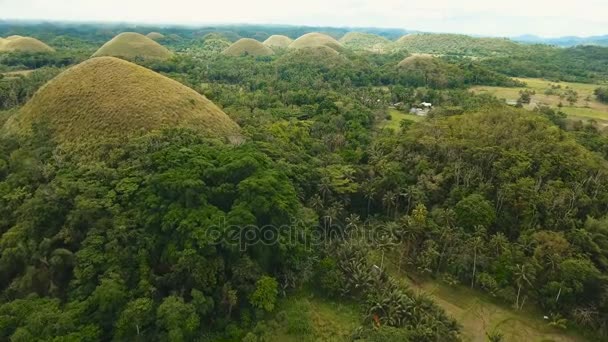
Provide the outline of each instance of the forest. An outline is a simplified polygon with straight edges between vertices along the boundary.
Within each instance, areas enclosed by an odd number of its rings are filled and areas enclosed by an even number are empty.
[[[556,108],[540,105],[532,110],[512,106],[496,96],[469,91],[472,86],[524,87],[526,77],[594,84],[596,101],[607,102],[608,48],[594,46],[558,47],[516,44],[504,49],[504,42],[448,40],[455,54],[438,54],[435,48],[416,43],[416,50],[390,45],[382,53],[346,48],[338,51],[277,49],[270,55],[227,56],[221,52],[241,38],[264,40],[276,33],[295,39],[312,28],[250,25],[200,28],[137,27],[141,32],[160,31],[165,37],[158,41],[173,53],[168,59],[133,58],[131,62],[176,81],[210,100],[241,128],[239,141],[203,134],[190,127],[166,127],[119,137],[99,136],[93,141],[83,141],[88,126],[67,120],[34,121],[28,130],[14,130],[34,101],[69,101],[65,98],[48,100],[51,82],[58,81],[118,33],[134,29],[120,26],[28,24],[0,24],[0,37],[15,35],[37,37],[56,50],[52,52],[0,52],[0,181],[0,341],[264,341],[321,340],[312,321],[285,307],[290,299],[303,296],[356,307],[356,328],[348,332],[348,341],[464,341],[467,328],[430,295],[414,289],[416,281],[427,280],[459,288],[468,288],[515,312],[542,312],[552,332],[591,341],[608,340],[608,140],[603,120],[572,118]],[[505,327],[482,331],[488,341],[510,341]],[[365,31],[392,42],[407,32],[377,29]],[[426,117],[408,113],[424,103],[433,104]],[[340,29],[313,28],[338,38],[348,31]],[[392,125],[389,110],[402,111],[404,119]],[[290,337],[271,333],[285,327]],[[146,96],[169,96],[161,91]],[[488,48],[502,53],[487,55]],[[57,122],[72,130],[58,129]]]

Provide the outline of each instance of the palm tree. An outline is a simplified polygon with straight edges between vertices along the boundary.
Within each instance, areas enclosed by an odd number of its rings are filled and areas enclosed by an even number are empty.
[[[387,211],[387,216],[390,216],[390,213],[391,207],[395,206],[397,197],[396,193],[392,191],[387,191],[384,195],[382,199],[383,204],[385,208]]]
[[[364,190],[364,197],[366,198],[367,202],[367,208],[366,215],[369,216],[370,214],[371,203],[375,195],[375,191],[374,186],[368,183],[365,187]]]
[[[474,288],[476,274],[477,262],[478,254],[484,243],[484,239],[482,238],[482,234],[483,227],[477,227],[477,230],[475,234],[469,241],[469,245],[473,253],[473,267],[471,283],[471,288]]]
[[[531,272],[531,267],[527,267],[524,265],[517,264],[514,271],[515,279],[516,283],[518,287],[516,302],[516,308],[521,309],[519,302],[522,287],[526,284],[531,285],[531,278],[534,276]]]

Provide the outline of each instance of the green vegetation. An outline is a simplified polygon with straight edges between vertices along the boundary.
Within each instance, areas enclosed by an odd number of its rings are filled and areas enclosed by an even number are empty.
[[[405,113],[396,109],[389,109],[388,112],[386,122],[381,126],[384,128],[388,128],[398,131],[402,126],[404,120],[409,121],[416,122],[424,120],[423,117],[412,114]]]
[[[339,52],[342,48],[342,44],[332,37],[321,33],[314,32],[312,33],[308,33],[298,38],[289,45],[289,48],[299,49],[306,48],[324,46],[331,48]]]
[[[359,32],[349,32],[340,39],[339,41],[344,47],[355,50],[361,50],[381,53],[386,51],[392,42],[385,38],[377,35]]]
[[[293,41],[292,39],[286,36],[282,35],[273,35],[266,39],[263,43],[263,44],[271,48],[275,48],[284,49],[288,47]]]
[[[597,89],[597,85],[569,82],[553,82],[546,80],[540,79],[518,78],[526,87],[506,87],[480,86],[472,88],[476,93],[486,93],[513,102],[521,98],[521,92],[527,92],[529,98],[528,101],[523,101],[522,105],[526,108],[531,110],[540,106],[547,106],[565,113],[572,117],[586,119],[597,119],[603,121],[608,121],[608,105],[600,101],[594,93]]]
[[[466,56],[481,56],[486,57],[500,55],[509,55],[519,50],[527,48],[523,45],[519,44],[507,39],[497,38],[476,38],[464,35],[450,34],[408,34],[395,41],[394,47],[398,49],[405,49],[409,52],[414,53],[421,53],[441,55]]]
[[[594,90],[594,95],[596,96],[597,100],[603,103],[607,103],[608,105],[608,88],[603,88],[601,87]]]
[[[11,36],[4,39],[0,38],[0,53],[12,52],[29,53],[47,53],[54,52],[54,49],[42,42],[37,39],[29,37]]]
[[[106,43],[98,50],[93,55],[93,57],[108,56],[118,57],[132,60],[140,58],[143,59],[169,59],[173,54],[166,48],[149,38],[138,33],[130,32],[125,32],[118,35]]]
[[[214,104],[194,91],[172,80],[146,69],[122,60],[110,57],[102,57],[89,60],[62,73],[43,87],[7,125],[12,132],[29,130],[38,123],[45,122],[54,133],[54,137],[61,142],[75,142],[97,140],[104,137],[117,137],[169,127],[186,127],[198,130],[209,136],[224,137],[236,134],[238,127]]]
[[[246,38],[242,38],[236,42],[231,45],[225,50],[221,53],[227,56],[267,56],[275,53],[267,46],[254,39]]]
[[[603,129],[600,95],[608,78],[606,48],[560,49],[454,35],[415,35],[382,51],[370,51],[369,45],[403,35],[403,30],[373,29],[343,37],[344,47],[328,36],[309,33],[313,28],[236,25],[198,28],[137,26],[137,33],[164,32],[163,42],[175,53],[170,59],[132,57],[136,64],[109,56],[85,60],[101,44],[129,27],[119,25],[5,25],[0,21],[0,35],[34,36],[58,48],[54,54],[8,53],[0,55],[0,231],[0,341],[48,340],[100,341],[409,341],[433,342],[507,340],[600,341],[608,337],[608,136]],[[237,41],[272,50],[261,42],[277,35],[300,38],[285,48],[255,58],[245,49],[231,57],[221,53]],[[338,38],[348,29],[314,28]],[[532,71],[555,81],[522,78]],[[416,107],[427,107],[426,116],[407,114]],[[581,79],[589,83],[566,83],[555,79]],[[587,115],[583,122],[566,118],[570,117]]]

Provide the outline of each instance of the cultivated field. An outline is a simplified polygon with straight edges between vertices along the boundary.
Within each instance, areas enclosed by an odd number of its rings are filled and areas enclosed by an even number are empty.
[[[516,78],[526,83],[526,87],[512,88],[504,87],[482,86],[476,86],[471,89],[476,93],[488,93],[508,101],[516,101],[520,96],[519,92],[526,89],[535,92],[531,97],[531,103],[523,106],[528,109],[533,109],[538,105],[546,105],[554,108],[558,108],[560,102],[562,106],[561,110],[571,118],[584,120],[593,119],[597,120],[601,125],[608,125],[608,104],[604,104],[597,101],[593,93],[595,89],[600,86],[595,84],[591,84],[564,82],[553,82],[541,79],[527,78]],[[570,102],[568,98],[569,89],[576,93],[576,101]]]

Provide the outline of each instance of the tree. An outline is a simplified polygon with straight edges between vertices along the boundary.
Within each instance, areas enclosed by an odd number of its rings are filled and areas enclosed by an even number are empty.
[[[513,271],[515,279],[515,282],[517,286],[517,294],[515,306],[519,311],[523,306],[523,302],[520,306],[520,296],[522,288],[526,286],[526,284],[531,287],[532,283],[531,281],[534,279],[534,272],[532,267],[528,265],[522,264],[516,264]]]
[[[178,342],[191,340],[195,335],[200,323],[200,320],[193,305],[184,302],[183,298],[176,296],[169,296],[164,298],[157,310],[157,325],[162,328],[167,332],[169,340]]]
[[[459,201],[454,208],[456,216],[456,221],[459,226],[470,231],[472,231],[476,226],[491,227],[495,220],[496,216],[494,206],[482,196],[478,194],[472,194]]]
[[[254,291],[249,298],[251,304],[255,307],[270,312],[274,310],[274,309],[278,294],[278,282],[272,277],[266,276],[262,276],[256,283],[256,287]]]
[[[116,324],[116,337],[120,339],[139,340],[146,340],[143,336],[147,327],[154,322],[154,304],[152,300],[148,298],[138,298],[126,304],[124,311],[122,311]]]
[[[608,88],[606,87],[599,87],[594,90],[594,93],[599,102],[608,103]]]

